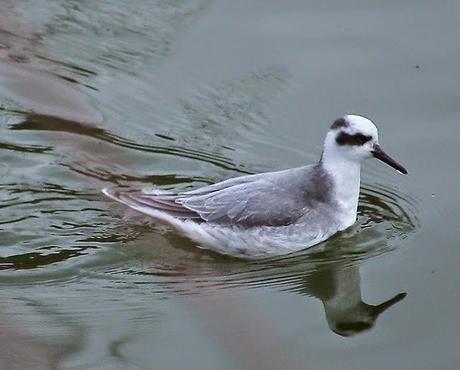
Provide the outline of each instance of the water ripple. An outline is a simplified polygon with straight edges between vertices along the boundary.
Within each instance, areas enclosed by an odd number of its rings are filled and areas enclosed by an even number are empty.
[[[140,261],[136,264],[113,271],[117,274],[128,275],[138,284],[152,284],[151,290],[162,292],[171,291],[183,294],[203,293],[203,287],[208,291],[231,288],[274,286],[293,289],[310,276],[324,269],[334,268],[338,266],[342,269],[357,266],[364,261],[378,256],[404,245],[404,240],[419,228],[417,201],[409,195],[397,191],[393,188],[382,185],[372,186],[365,185],[362,190],[358,212],[358,221],[353,227],[314,247],[290,255],[257,261],[244,261],[223,256],[195,248],[192,243],[174,236],[146,233],[150,236],[145,240],[141,237],[136,243]]]
[[[196,160],[209,163],[221,168],[243,174],[247,174],[248,172],[237,166],[229,159],[216,153],[212,153],[202,150],[190,149],[169,144],[167,145],[143,145],[117,135],[111,133],[105,130],[92,125],[64,119],[58,117],[24,112],[26,119],[19,123],[11,125],[10,130],[46,131],[50,131],[80,135],[99,140],[119,147],[137,151],[158,154],[163,154]]]

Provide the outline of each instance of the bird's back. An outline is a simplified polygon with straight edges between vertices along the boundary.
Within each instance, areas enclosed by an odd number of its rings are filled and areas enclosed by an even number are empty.
[[[259,226],[286,226],[297,222],[307,215],[313,217],[322,210],[324,205],[330,206],[332,202],[332,180],[319,164],[280,171],[239,177],[188,192],[176,194],[155,194],[135,193],[123,191],[111,191],[110,195],[120,201],[135,208],[143,207],[152,208],[178,218],[221,225],[237,226],[243,228],[249,228]]]

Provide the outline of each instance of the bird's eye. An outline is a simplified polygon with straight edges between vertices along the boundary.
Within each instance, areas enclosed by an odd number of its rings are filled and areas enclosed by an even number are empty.
[[[366,136],[361,134],[357,134],[356,137],[357,142],[361,145],[362,145],[368,141],[369,140]]]

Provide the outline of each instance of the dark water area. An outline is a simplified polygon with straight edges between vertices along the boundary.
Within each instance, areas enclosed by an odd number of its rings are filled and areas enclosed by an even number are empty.
[[[460,130],[459,40],[460,2],[309,2],[178,0],[124,2],[55,0],[43,2],[5,0],[0,13],[0,346],[0,369],[453,369],[459,367],[460,248],[459,207],[460,186],[458,137]],[[377,160],[369,160],[363,165],[358,221],[353,227],[314,247],[284,257],[247,261],[199,249],[189,240],[150,219],[104,197],[100,189],[110,185],[157,186],[165,190],[182,191],[241,175],[288,168],[318,161],[328,124],[346,112],[369,116],[378,126],[382,146],[408,169],[409,176],[401,176]]]

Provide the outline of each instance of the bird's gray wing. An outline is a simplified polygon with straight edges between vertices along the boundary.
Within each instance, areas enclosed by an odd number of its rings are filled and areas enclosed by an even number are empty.
[[[210,187],[194,192],[184,193],[182,198],[175,199],[175,203],[180,203],[183,207],[195,212],[205,221],[215,223],[237,225],[247,227],[262,225],[269,226],[279,226],[288,225],[295,221],[308,211],[312,200],[309,196],[307,178],[312,167],[301,168],[233,179],[228,182],[216,184],[214,188]]]
[[[198,222],[203,220],[198,213],[184,207],[179,203],[175,203],[179,196],[176,194],[155,194],[145,193],[141,191],[134,191],[130,189],[114,187],[103,189],[103,193],[115,200],[125,204],[132,208],[139,210],[144,213],[150,214],[149,210],[155,210],[160,211],[177,218],[182,219],[190,219]]]
[[[228,180],[192,191],[176,194],[151,194],[114,189],[105,191],[111,197],[135,208],[150,209],[158,210],[181,219],[190,219],[197,222],[206,222],[227,225],[235,225],[243,227],[262,226],[278,226],[289,225],[314,208],[314,204],[325,201],[322,185],[326,184],[316,172],[314,165],[288,170],[240,177]]]
[[[270,173],[264,173],[252,175],[247,175],[228,179],[211,185],[202,187],[194,190],[181,193],[179,195],[188,196],[203,195],[212,193],[235,186],[249,183],[254,182],[259,179],[267,176],[271,176],[278,172],[274,172]]]
[[[104,189],[103,193],[115,200],[125,204],[135,209],[142,209],[144,213],[148,213],[148,210],[157,210],[163,212],[180,219],[190,219],[197,222],[206,221],[201,215],[190,208],[184,207],[182,203],[186,199],[207,194],[212,194],[224,189],[254,181],[260,174],[255,175],[250,175],[233,178],[214,184],[190,191],[177,194],[171,193],[147,193],[143,191],[137,191],[133,189],[114,187]]]
[[[236,225],[248,227],[261,225],[270,226],[277,226],[286,225],[298,219],[301,215],[301,208],[292,196],[283,191],[284,189],[277,188],[276,184],[266,180],[260,180],[256,182],[236,185],[225,189],[203,195],[193,196],[176,199],[183,207],[199,214],[201,218],[207,222],[222,224]]]

